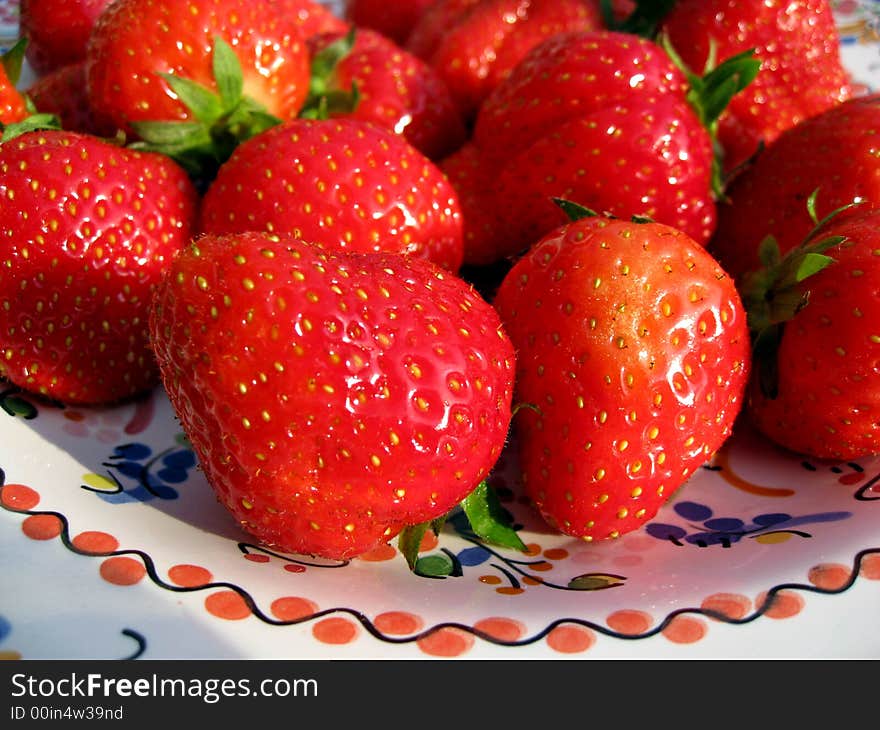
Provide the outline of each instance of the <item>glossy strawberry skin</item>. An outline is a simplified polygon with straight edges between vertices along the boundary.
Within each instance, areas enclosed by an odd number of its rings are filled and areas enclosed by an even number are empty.
[[[379,32],[401,46],[405,45],[408,37],[423,14],[435,0],[411,0],[401,3],[389,3],[384,0],[350,0],[346,5],[345,15],[348,20],[359,28],[366,28]]]
[[[465,262],[482,265],[518,254],[566,219],[550,200],[560,196],[598,211],[625,217],[639,214],[682,229],[701,244],[707,243],[716,225],[716,209],[712,183],[713,147],[711,137],[687,102],[687,80],[658,45],[629,34],[601,31],[561,34],[538,47],[491,93],[480,110],[471,142],[485,169],[483,190],[471,188],[461,197],[468,234]]]
[[[86,92],[86,79],[85,62],[81,61],[59,67],[38,77],[27,90],[27,94],[38,112],[53,114],[57,116],[64,130],[108,137],[115,135],[115,126],[106,120],[99,119],[92,110]]]
[[[278,126],[240,145],[222,167],[205,195],[201,209],[201,231],[218,234],[257,230],[294,233],[305,239],[351,251],[390,251],[428,259],[455,273],[462,261],[462,221],[456,193],[438,167],[399,135],[364,121],[349,118],[323,121],[297,119]]]
[[[468,134],[462,117],[445,83],[433,69],[420,59],[399,47],[392,41],[378,33],[367,29],[358,29],[352,51],[336,65],[333,75],[332,88],[340,92],[348,92],[355,84],[358,91],[358,102],[354,110],[338,114],[331,113],[332,117],[343,116],[366,120],[401,134],[415,147],[433,161],[450,154],[463,144]],[[309,44],[312,55],[344,37],[343,33],[327,33],[311,38]]]
[[[603,25],[598,2],[578,0],[442,0],[425,11],[410,35],[406,48],[424,59],[436,69],[451,91],[466,118],[472,119],[484,99],[533,48],[556,34],[571,31],[600,29]]]
[[[243,527],[265,543],[282,550],[337,559],[351,558],[392,539],[402,527],[437,518],[453,507],[484,478],[502,450],[509,422],[514,365],[512,348],[495,311],[465,283],[428,262],[392,254],[329,252],[302,240],[254,233],[202,237],[180,255],[158,292],[150,329],[167,392],[218,496]]]
[[[313,36],[326,33],[345,33],[350,27],[350,23],[334,14],[330,8],[324,4],[310,0],[276,0],[282,14],[297,25],[302,33],[303,37],[307,39]]]
[[[877,254],[880,249],[880,211],[876,208],[830,224],[823,230],[822,237],[843,236],[847,240],[825,252],[836,261],[803,283],[810,290],[809,302],[785,324],[778,354],[778,394],[771,399],[762,393],[757,380],[752,384],[747,409],[754,425],[770,440],[792,451],[820,459],[852,460],[880,453],[880,379],[877,368],[880,357],[880,338],[875,330],[880,318],[880,259]]]
[[[192,115],[158,74],[163,73],[184,77],[216,91],[212,66],[214,37],[218,35],[233,47],[244,70],[244,95],[263,105],[270,114],[282,119],[296,117],[308,94],[309,60],[302,30],[295,17],[284,13],[284,4],[280,2],[253,3],[246,0],[223,0],[219,3],[200,0],[189,3],[184,13],[176,3],[165,0],[120,0],[109,5],[95,24],[86,54],[88,94],[93,109],[132,135],[130,123],[141,121],[176,121],[192,119]]]
[[[28,39],[26,53],[29,64],[37,74],[41,75],[70,64],[84,61],[89,36],[99,16],[111,0],[65,0],[61,2],[54,0],[20,0],[20,24],[22,36]]]
[[[711,190],[712,148],[710,139],[686,101],[663,97],[651,106],[622,103],[564,123],[504,164],[492,188],[501,224],[494,226],[487,259],[498,258],[500,245],[504,254],[513,256],[530,247],[539,237],[565,222],[565,216],[552,200],[553,196],[572,200],[601,212],[622,217],[642,216],[679,228],[702,245],[708,242],[716,227],[716,206]],[[479,254],[473,247],[468,253],[472,259]]]
[[[733,181],[727,191],[728,200],[719,207],[719,223],[710,248],[728,272],[738,279],[761,266],[758,252],[761,241],[770,234],[776,239],[783,254],[800,244],[815,226],[808,210],[807,200],[816,191],[817,215],[821,219],[836,209],[860,201],[880,202],[880,162],[876,153],[880,139],[880,94],[852,99],[805,121],[785,132]]]
[[[2,65],[0,65],[0,123],[8,124],[20,121],[27,116],[27,111],[24,98],[13,83],[9,78]]]
[[[770,144],[785,130],[810,117],[829,109],[853,95],[840,55],[840,43],[831,4],[824,0],[679,0],[663,23],[663,29],[686,64],[698,73],[704,68],[710,54],[710,43],[714,43],[717,62],[753,48],[762,66],[757,78],[741,93],[735,97],[719,120],[718,139],[725,152],[725,169],[732,171],[744,164],[764,145]]]
[[[728,437],[741,406],[749,370],[750,346],[744,310],[732,282],[702,247],[678,230],[659,224],[592,218],[568,224],[547,235],[511,268],[494,300],[517,352],[516,401],[533,406],[518,409],[515,424],[526,491],[548,523],[566,534],[590,541],[617,537],[642,526]]]
[[[0,375],[23,389],[67,403],[90,404],[108,403],[131,397],[159,383],[149,346],[147,326],[151,293],[171,258],[190,237],[195,221],[196,194],[184,172],[167,158],[130,151],[88,136],[65,132],[31,132],[0,145],[0,196],[11,203],[0,207],[0,353]]]

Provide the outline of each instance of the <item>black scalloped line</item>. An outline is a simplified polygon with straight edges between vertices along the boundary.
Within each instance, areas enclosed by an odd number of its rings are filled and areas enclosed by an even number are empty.
[[[734,625],[745,625],[764,615],[771,606],[776,595],[786,589],[826,595],[840,594],[852,587],[858,577],[862,561],[867,555],[880,554],[880,547],[863,549],[853,558],[853,569],[846,583],[833,590],[802,583],[783,583],[768,589],[762,606],[743,618],[733,618],[722,613],[700,607],[688,607],[672,610],[657,626],[638,634],[625,634],[586,619],[567,617],[554,620],[540,631],[530,636],[516,640],[503,640],[466,624],[455,622],[442,622],[415,634],[404,636],[390,636],[381,632],[366,615],[355,609],[344,607],[324,609],[298,619],[284,620],[273,618],[262,611],[248,591],[233,583],[222,581],[196,586],[178,586],[164,581],[158,574],[152,558],[142,550],[122,550],[99,553],[78,549],[70,540],[69,523],[65,515],[55,511],[19,510],[8,507],[0,501],[0,505],[7,511],[24,515],[49,515],[57,517],[63,526],[59,538],[70,552],[88,557],[138,556],[144,564],[147,574],[155,585],[169,591],[183,593],[220,589],[232,590],[240,596],[256,618],[269,625],[282,626],[303,624],[334,614],[346,614],[358,621],[368,633],[378,640],[397,645],[417,642],[443,629],[456,629],[493,644],[510,647],[531,645],[543,639],[556,628],[563,625],[577,625],[608,637],[629,641],[645,639],[661,634],[678,615],[693,614]]]

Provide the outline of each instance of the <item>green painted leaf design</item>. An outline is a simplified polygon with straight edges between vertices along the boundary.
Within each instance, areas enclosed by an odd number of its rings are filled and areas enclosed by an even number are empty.
[[[593,573],[587,573],[578,576],[570,580],[568,584],[568,588],[574,590],[590,591],[601,590],[618,586],[623,584],[627,579],[627,577],[613,574]]]
[[[425,577],[438,578],[444,578],[452,574],[454,567],[453,561],[446,555],[442,553],[437,553],[417,559],[414,566],[414,572],[418,575]]]
[[[28,401],[14,395],[10,395],[3,397],[0,401],[0,405],[9,415],[29,420],[35,418],[38,414],[36,407]]]

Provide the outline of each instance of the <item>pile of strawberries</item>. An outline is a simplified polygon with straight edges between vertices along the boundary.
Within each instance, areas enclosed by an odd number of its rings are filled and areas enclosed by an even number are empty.
[[[425,530],[439,531],[448,512],[462,507],[479,537],[510,547],[523,547],[486,480],[504,449],[516,446],[527,495],[547,522],[563,533],[589,541],[618,537],[643,525],[730,436],[740,415],[781,446],[816,458],[851,459],[880,452],[880,209],[880,96],[857,95],[847,82],[829,2],[814,0],[431,0],[398,4],[350,0],[344,18],[309,0],[22,0],[22,41],[3,57],[0,93],[0,376],[36,396],[84,406],[122,402],[162,384],[218,498],[247,532],[278,549],[339,559],[355,557],[397,537],[411,565]],[[16,84],[24,57],[38,76],[28,89]]]

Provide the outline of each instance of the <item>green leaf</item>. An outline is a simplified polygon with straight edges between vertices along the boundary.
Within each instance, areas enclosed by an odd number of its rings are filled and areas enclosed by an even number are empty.
[[[454,571],[454,563],[445,553],[437,553],[420,558],[415,562],[414,572],[418,575],[425,577],[436,578],[444,578],[450,576]]]
[[[613,574],[593,573],[587,573],[576,577],[570,580],[567,587],[574,590],[588,591],[592,591],[615,587],[623,584],[627,579],[627,577]]]
[[[795,273],[795,281],[801,282],[826,268],[836,260],[831,257],[823,254],[815,253],[807,253],[800,262]]]
[[[20,79],[27,43],[27,38],[21,38],[4,53],[0,57],[0,61],[8,78],[13,85],[17,85]]]
[[[212,61],[214,77],[223,111],[232,110],[240,102],[243,92],[243,75],[240,61],[231,46],[220,36],[215,36],[213,57]]]
[[[405,558],[410,570],[414,570],[419,558],[418,554],[424,536],[431,523],[425,522],[414,525],[405,527],[398,535],[398,549]]]
[[[219,119],[225,112],[220,96],[202,85],[190,79],[166,73],[158,74],[165,80],[180,100],[190,111],[196,119],[205,124],[210,125]]]
[[[761,264],[766,268],[775,267],[781,262],[781,254],[777,240],[772,236],[766,236],[759,245],[758,254]]]
[[[5,125],[0,125],[2,128],[2,136],[0,136],[0,143],[4,143],[21,135],[30,132],[40,130],[58,130],[62,129],[60,120],[56,115],[44,113],[30,115],[20,121]]]
[[[356,36],[356,30],[353,26],[349,32],[324,48],[314,55],[311,62],[310,95],[317,97],[325,95],[332,86],[335,72],[340,61],[349,56],[355,44]]]
[[[592,217],[598,217],[596,212],[577,203],[557,197],[553,197],[552,202],[558,206],[567,216],[572,223],[582,219]]]
[[[513,528],[510,515],[502,506],[495,492],[484,479],[461,503],[463,510],[475,534],[483,540],[491,544],[523,551],[527,549],[517,533]]]

